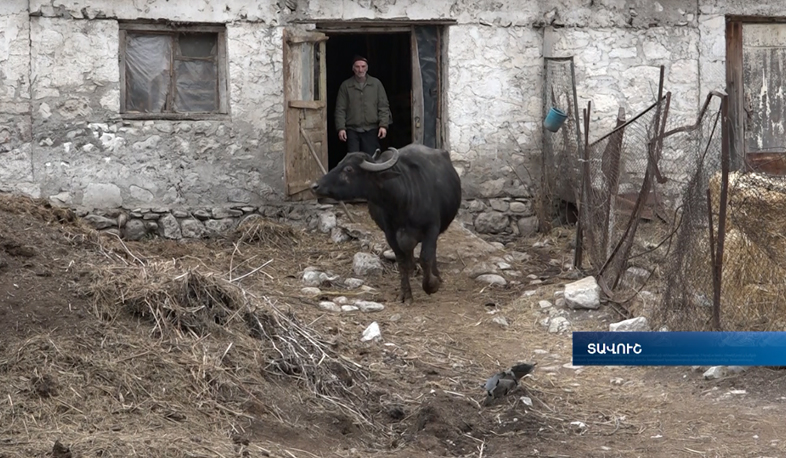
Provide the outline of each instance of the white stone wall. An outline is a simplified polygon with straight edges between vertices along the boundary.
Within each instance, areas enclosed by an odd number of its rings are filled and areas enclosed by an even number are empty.
[[[458,25],[450,28],[448,59],[450,65],[447,96],[449,111],[449,144],[458,168],[465,181],[465,194],[471,196],[496,197],[505,195],[530,196],[532,191],[509,168],[514,164],[532,168],[539,157],[541,142],[541,91],[543,66],[541,58],[542,36],[537,30],[520,27],[492,27],[480,25]]]
[[[39,195],[38,188],[33,176],[31,143],[30,88],[30,49],[29,42],[30,32],[26,0],[7,0],[0,3],[0,190],[21,191],[35,196]]]
[[[42,0],[7,0],[0,2],[0,187],[46,197],[54,195],[68,204],[184,207],[259,204],[284,199],[282,30],[293,20],[336,20],[375,19],[454,20],[447,33],[447,76],[448,144],[465,184],[465,197],[526,199],[536,192],[541,145],[543,55],[543,25],[556,25],[553,55],[575,57],[580,108],[593,101],[591,139],[610,130],[620,105],[631,117],[656,99],[659,65],[666,65],[666,90],[672,91],[671,123],[692,122],[708,91],[725,87],[725,14],[737,14],[786,17],[784,1],[704,0],[549,0],[514,2],[455,0],[425,2],[420,0],[229,0],[196,4],[180,1],[71,0],[65,5]],[[119,116],[118,19],[163,19],[227,24],[230,118],[222,121],[179,122],[163,121],[123,121]]]

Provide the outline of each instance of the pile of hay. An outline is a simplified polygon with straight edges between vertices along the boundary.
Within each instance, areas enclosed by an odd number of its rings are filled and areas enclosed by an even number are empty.
[[[276,222],[258,215],[253,215],[246,218],[239,223],[235,229],[235,235],[238,242],[249,244],[257,244],[272,247],[279,249],[291,249],[300,244],[301,240],[301,233],[293,227],[289,225]]]
[[[154,323],[153,333],[160,336],[176,331],[195,334],[199,336],[222,331],[231,320],[237,318],[244,303],[244,298],[237,288],[213,273],[204,274],[195,269],[184,270],[178,261],[172,260],[125,266],[108,266],[95,270],[92,290],[96,315],[104,319],[115,319],[121,312],[147,319]]]
[[[786,276],[786,185],[786,179],[757,173],[736,172],[729,172],[728,199],[721,291],[721,319],[725,330],[786,330],[786,284],[782,281]],[[717,235],[717,223],[720,193],[721,173],[716,173],[709,182],[713,208],[714,226]],[[708,250],[708,242],[697,244],[698,249]],[[708,261],[705,269],[710,269]]]

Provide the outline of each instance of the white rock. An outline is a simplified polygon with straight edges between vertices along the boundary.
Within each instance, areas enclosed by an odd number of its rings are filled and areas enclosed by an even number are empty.
[[[384,310],[384,305],[376,302],[370,301],[359,300],[354,303],[354,305],[364,312],[371,312]]]
[[[339,305],[346,305],[350,303],[349,299],[347,297],[343,296],[338,296],[333,299],[333,302]]]
[[[331,234],[330,239],[335,243],[342,243],[351,239],[344,231],[344,230],[338,227],[336,227],[331,230]]]
[[[498,315],[491,320],[495,323],[503,327],[507,327],[510,325],[509,324],[506,318],[502,316]]]
[[[728,373],[725,366],[713,366],[708,369],[703,375],[704,379],[708,380],[713,379],[717,379],[722,378],[728,375]]]
[[[353,256],[353,272],[359,276],[364,276],[381,273],[384,269],[381,261],[378,256],[369,253],[359,252]]]
[[[523,396],[519,398],[524,404],[528,406],[532,406],[533,404],[531,398],[524,396]]]
[[[560,297],[555,301],[555,305],[558,307],[562,307],[562,308],[566,307],[566,301],[564,297]]]
[[[315,296],[321,294],[321,290],[319,288],[315,287],[305,287],[301,289],[301,293],[307,296]]]
[[[463,269],[463,273],[470,278],[475,279],[480,276],[488,274],[496,274],[498,270],[497,267],[489,263],[484,262],[480,263],[472,263]]]
[[[334,303],[330,301],[323,301],[319,303],[319,307],[324,310],[334,312],[341,312],[341,308],[337,305]]]
[[[364,280],[355,278],[347,278],[344,280],[344,284],[347,288],[351,289],[355,289],[360,287],[364,284]]]
[[[508,270],[512,269],[512,265],[508,263],[503,261],[500,261],[496,263],[497,267],[502,270]]]
[[[352,312],[357,311],[360,309],[356,306],[352,305],[342,305],[341,307],[341,311],[346,312]]]
[[[336,227],[337,223],[336,215],[332,212],[324,212],[319,215],[319,221],[318,228],[321,232],[325,233],[329,233]]]
[[[567,306],[573,309],[597,309],[600,305],[600,288],[594,277],[589,276],[582,279],[565,285],[564,296]]]
[[[388,260],[391,261],[395,262],[396,261],[396,257],[394,251],[391,249],[387,250],[386,249],[383,253],[383,257]]]
[[[548,333],[560,333],[570,328],[570,322],[564,317],[559,316],[552,318],[549,322],[549,326]]]
[[[552,303],[546,300],[542,300],[538,302],[538,303],[541,309],[552,307]]]
[[[531,259],[531,257],[529,254],[517,251],[512,251],[504,256],[505,260],[512,262],[525,262]]]
[[[476,277],[474,280],[492,285],[506,286],[507,282],[502,276],[494,274],[484,274]]]
[[[314,287],[321,285],[322,281],[322,277],[323,273],[318,271],[306,271],[303,275],[303,281],[307,286]]]
[[[610,324],[608,329],[612,332],[646,332],[651,330],[648,323],[646,317],[637,317],[634,318],[615,323]]]
[[[361,339],[361,341],[369,341],[375,339],[381,338],[381,332],[378,323],[375,321],[370,324],[363,332]]]
[[[525,291],[524,294],[525,297],[530,297],[536,294],[537,292],[537,290],[528,290],[530,291]]]

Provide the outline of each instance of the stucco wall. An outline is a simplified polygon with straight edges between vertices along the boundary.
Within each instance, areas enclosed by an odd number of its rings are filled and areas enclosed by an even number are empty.
[[[453,19],[447,38],[448,79],[445,83],[448,114],[448,146],[462,175],[466,198],[492,198],[496,209],[509,208],[509,202],[526,203],[536,190],[541,141],[544,25],[555,25],[554,56],[575,56],[579,106],[593,101],[592,140],[612,127],[619,105],[631,116],[653,102],[657,90],[658,66],[666,64],[667,90],[672,91],[672,120],[692,120],[708,91],[725,86],[725,14],[738,14],[786,17],[786,5],[777,0],[757,2],[708,0],[620,0],[512,2],[459,0],[430,2],[411,0],[230,0],[198,4],[176,1],[71,0],[67,5],[41,0],[28,0],[7,0],[0,4],[0,153],[0,190],[19,190],[75,206],[94,207],[149,207],[186,208],[259,205],[285,199],[283,161],[282,30],[293,20],[413,19]],[[230,119],[190,122],[122,120],[119,115],[118,19],[146,19],[227,24]],[[518,214],[499,221],[497,230],[515,230],[515,219],[531,215],[531,205],[517,206]]]

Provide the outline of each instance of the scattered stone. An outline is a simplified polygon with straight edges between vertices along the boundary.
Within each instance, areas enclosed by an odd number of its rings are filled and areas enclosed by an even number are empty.
[[[491,320],[495,323],[501,326],[502,327],[507,327],[510,325],[509,324],[506,318],[500,315],[497,315]]]
[[[383,257],[388,260],[391,261],[395,262],[396,261],[396,257],[394,252],[392,249],[388,249],[383,252]]]
[[[105,229],[111,227],[115,227],[117,224],[117,220],[93,214],[85,216],[84,220],[89,223],[93,227],[98,230]]]
[[[515,262],[520,263],[528,261],[531,259],[531,256],[527,253],[516,251],[512,251],[504,256],[504,259],[509,262]]]
[[[342,310],[339,306],[334,303],[330,301],[323,301],[319,303],[319,307],[324,310],[332,312],[341,312]]]
[[[340,305],[346,305],[350,303],[349,299],[345,296],[338,296],[333,299],[333,302]]]
[[[376,274],[383,272],[384,268],[378,256],[369,253],[359,252],[353,256],[353,272],[359,276],[366,276]]]
[[[521,237],[527,237],[531,236],[537,232],[539,226],[539,222],[536,216],[531,216],[518,219],[517,224],[518,229]]]
[[[341,311],[344,312],[354,312],[359,310],[360,309],[356,306],[352,305],[342,305],[341,307]]]
[[[486,283],[490,285],[506,286],[507,282],[502,276],[494,274],[484,274],[476,277],[475,280],[479,282]]]
[[[730,375],[737,374],[743,372],[747,370],[747,368],[742,366],[713,366],[708,369],[703,375],[705,380],[718,379],[726,377]]]
[[[613,377],[615,378],[611,378],[610,383],[613,385],[621,385],[624,383],[624,379],[623,379],[619,377]]]
[[[197,219],[186,219],[181,222],[181,231],[183,237],[190,238],[199,239],[207,235],[208,232],[203,223]]]
[[[331,237],[330,235],[331,240],[335,243],[343,243],[351,239],[342,229],[338,227],[334,227],[331,231]]]
[[[163,237],[170,239],[182,239],[182,234],[180,226],[177,220],[173,215],[166,213],[159,221],[159,226]]]
[[[557,307],[563,308],[567,306],[567,302],[564,297],[559,297],[556,301],[555,303]]]
[[[494,265],[484,262],[479,263],[474,263],[469,265],[464,268],[463,273],[470,278],[475,279],[481,275],[490,274],[496,274],[498,270]]]
[[[322,292],[319,288],[315,287],[305,287],[301,289],[301,293],[307,296],[316,296],[322,293]]]
[[[390,321],[392,322],[396,322],[400,321],[402,317],[401,314],[397,313],[390,317]]]
[[[500,212],[493,211],[489,212],[485,212],[478,215],[474,222],[474,228],[476,232],[484,234],[487,233],[495,234],[504,232],[508,228],[509,224],[508,216]]]
[[[651,331],[646,317],[637,317],[634,318],[615,323],[610,324],[608,329],[612,332],[644,332]]]
[[[549,324],[548,333],[560,333],[566,331],[570,328],[570,322],[564,317],[558,316],[549,320]]]
[[[361,341],[368,341],[381,338],[381,332],[378,323],[375,321],[370,324],[363,332],[361,339]]]
[[[319,215],[319,221],[318,228],[320,232],[325,233],[329,233],[336,227],[337,223],[337,219],[335,213],[331,212],[324,212]]]
[[[209,212],[205,210],[198,210],[193,212],[193,216],[200,220],[204,221],[210,219],[210,215],[211,216]]]
[[[344,284],[347,288],[351,289],[355,289],[360,287],[364,284],[364,280],[355,278],[347,278],[344,280]]]
[[[132,219],[126,223],[123,230],[124,238],[128,240],[135,241],[141,240],[147,234],[147,230],[145,226],[145,222],[141,220],[137,219]]]
[[[598,309],[600,305],[600,288],[594,277],[588,276],[583,279],[565,285],[564,296],[567,306],[573,309]]]
[[[500,242],[491,242],[490,245],[500,250],[504,250],[505,246]]]
[[[538,303],[541,309],[545,309],[551,307],[552,307],[552,303],[546,300],[542,300],[538,302]]]
[[[629,287],[637,289],[644,285],[650,274],[649,270],[639,267],[632,266],[627,269],[623,275],[622,280],[623,284]]]
[[[320,286],[322,282],[321,275],[322,277],[323,273],[318,271],[312,271],[306,270],[303,274],[303,281],[307,286],[314,287]]]
[[[384,310],[384,305],[376,302],[370,301],[359,300],[354,303],[355,307],[356,305],[362,312],[371,312]]]
[[[508,270],[512,269],[512,265],[508,263],[503,261],[500,261],[496,263],[497,267],[502,270]]]

